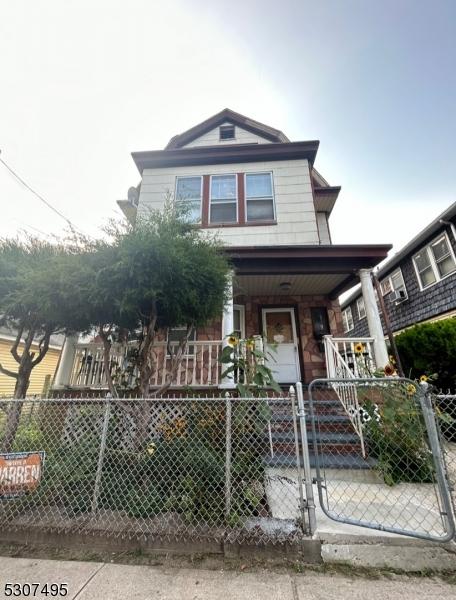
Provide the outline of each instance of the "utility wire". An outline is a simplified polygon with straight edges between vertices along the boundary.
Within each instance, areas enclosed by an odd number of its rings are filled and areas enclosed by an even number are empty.
[[[0,161],[17,180],[33,194],[50,209],[67,222],[69,226],[73,229],[78,229],[71,221],[50,203],[37,192],[20,177],[0,156]]]

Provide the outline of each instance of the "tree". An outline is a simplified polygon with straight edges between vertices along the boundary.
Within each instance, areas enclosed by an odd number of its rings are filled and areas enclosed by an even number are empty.
[[[13,371],[0,364],[0,372],[15,379],[14,399],[25,399],[32,371],[44,358],[49,348],[51,335],[62,332],[68,324],[68,315],[65,310],[64,296],[68,292],[59,275],[62,264],[74,252],[60,243],[50,243],[28,235],[25,239],[0,239],[0,325],[10,327],[16,336],[10,351],[18,366],[17,371]],[[7,417],[4,440],[4,451],[9,451],[14,440],[20,417],[22,402],[12,403]]]

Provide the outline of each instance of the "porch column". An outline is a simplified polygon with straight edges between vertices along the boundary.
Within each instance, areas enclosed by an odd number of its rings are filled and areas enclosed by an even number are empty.
[[[360,269],[359,274],[367,319],[370,337],[374,338],[374,353],[377,368],[382,368],[389,362],[387,348],[384,337],[383,329],[377,304],[375,297],[373,284],[372,282],[370,269]]]
[[[79,338],[79,334],[66,336],[61,353],[59,362],[53,385],[53,389],[61,389],[70,384],[71,373],[76,353],[76,346]]]
[[[228,338],[234,329],[233,300],[233,283],[234,271],[229,271],[227,278],[227,284],[226,288],[227,290],[226,299],[224,307],[222,326],[222,347],[225,348],[228,344]],[[223,378],[220,388],[234,388],[235,386],[233,375],[231,372],[230,374]],[[228,368],[230,364],[222,365],[222,369]]]

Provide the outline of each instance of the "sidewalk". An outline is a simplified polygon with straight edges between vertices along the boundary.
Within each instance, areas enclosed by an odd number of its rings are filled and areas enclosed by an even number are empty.
[[[415,600],[420,597],[429,600],[453,600],[456,596],[456,587],[439,579],[406,577],[395,575],[373,579],[318,573],[310,570],[303,573],[276,573],[263,569],[250,572],[180,568],[165,566],[135,566],[104,563],[0,557],[0,599],[5,598],[5,583],[68,583],[68,600],[219,600],[227,598],[231,600],[367,600]],[[38,595],[34,598],[49,598],[50,596]],[[10,597],[23,598],[27,596],[21,595]]]

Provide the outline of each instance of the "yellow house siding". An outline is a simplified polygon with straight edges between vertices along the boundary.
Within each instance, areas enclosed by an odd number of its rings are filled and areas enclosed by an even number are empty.
[[[53,349],[49,349],[44,359],[33,369],[29,388],[27,393],[31,395],[42,393],[45,382],[46,375],[50,375],[52,380],[57,366],[60,350]],[[12,371],[17,372],[17,364],[10,352],[12,341],[0,339],[0,362],[2,366]],[[7,396],[13,394],[15,383],[15,379],[0,373],[0,396]],[[19,349],[20,354],[22,349],[20,344]]]

